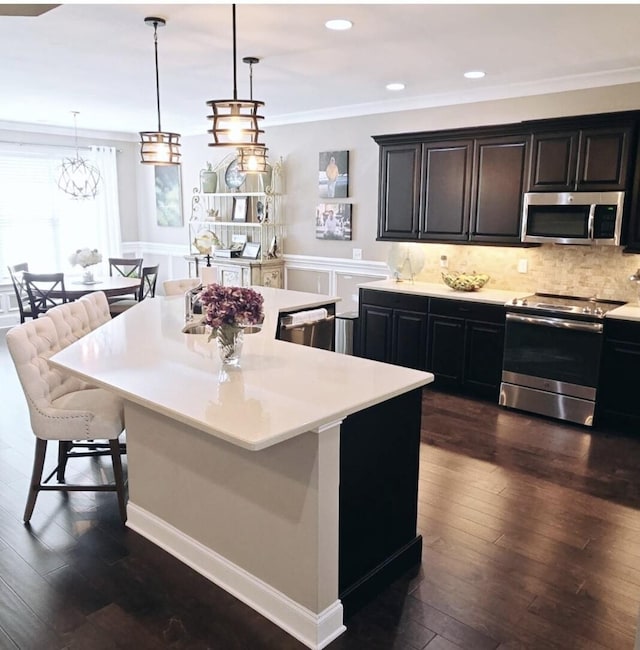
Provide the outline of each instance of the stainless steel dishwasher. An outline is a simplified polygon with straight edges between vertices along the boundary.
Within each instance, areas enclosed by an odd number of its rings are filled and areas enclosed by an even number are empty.
[[[333,351],[334,347],[335,327],[335,317],[324,308],[320,308],[288,314],[280,318],[279,335],[280,340]]]

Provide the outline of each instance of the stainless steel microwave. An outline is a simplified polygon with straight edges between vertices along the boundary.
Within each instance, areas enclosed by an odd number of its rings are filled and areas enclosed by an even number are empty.
[[[521,242],[595,245],[620,245],[623,208],[625,192],[566,192],[564,193],[526,193],[524,197]]]

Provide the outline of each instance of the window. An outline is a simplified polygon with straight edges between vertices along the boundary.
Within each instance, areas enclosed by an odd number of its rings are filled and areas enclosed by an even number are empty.
[[[58,171],[64,157],[75,157],[77,151],[60,147],[31,145],[0,145],[0,276],[6,276],[6,266],[26,261],[34,272],[79,272],[79,268],[73,270],[68,258],[77,249],[86,247],[99,249],[105,261],[109,255],[120,255],[120,232],[117,193],[117,173],[115,161],[115,150],[109,147],[94,147],[82,150],[80,155],[97,166],[101,174],[99,192],[95,199],[77,200],[64,193],[57,185]]]

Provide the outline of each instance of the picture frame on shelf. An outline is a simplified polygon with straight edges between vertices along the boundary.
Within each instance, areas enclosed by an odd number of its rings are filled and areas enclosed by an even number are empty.
[[[245,195],[245,197],[233,197],[233,204],[232,221],[239,222],[246,222],[248,218],[248,199]]]
[[[243,249],[241,256],[242,258],[253,259],[257,259],[260,253],[260,243],[256,242],[246,242]]]

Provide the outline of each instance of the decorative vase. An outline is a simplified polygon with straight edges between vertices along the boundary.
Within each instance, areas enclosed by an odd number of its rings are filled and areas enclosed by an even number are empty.
[[[93,284],[94,282],[94,277],[93,272],[90,267],[85,267],[83,273],[82,278],[82,282],[86,284]]]
[[[224,366],[239,366],[244,337],[244,331],[242,327],[224,326],[218,330],[216,337],[216,343],[219,355]]]

